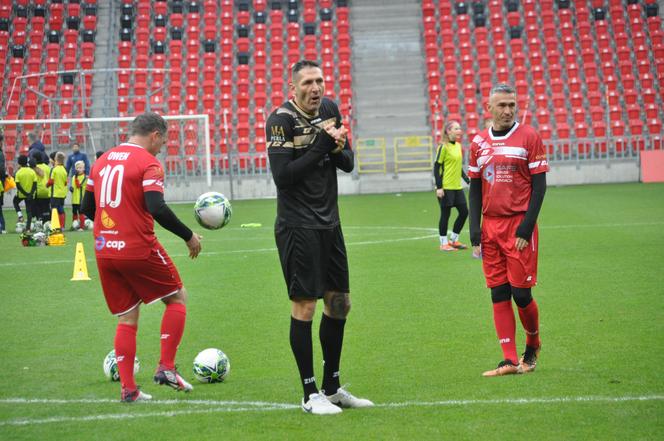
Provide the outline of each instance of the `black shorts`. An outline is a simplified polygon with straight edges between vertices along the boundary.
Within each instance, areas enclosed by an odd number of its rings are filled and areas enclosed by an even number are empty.
[[[342,231],[340,226],[329,229],[311,229],[281,226],[277,224],[275,228],[275,237],[284,276],[290,298],[322,298],[325,292],[332,291],[349,293],[349,277],[346,250]]]
[[[467,205],[465,194],[463,189],[458,190],[444,190],[444,197],[440,201],[441,207],[453,207],[451,206],[457,207],[463,205]]]
[[[65,198],[59,198],[51,197],[50,202],[51,210],[56,207],[58,214],[63,214],[64,212],[64,206]]]

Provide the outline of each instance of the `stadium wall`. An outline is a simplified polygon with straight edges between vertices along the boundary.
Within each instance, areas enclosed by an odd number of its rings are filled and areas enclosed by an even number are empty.
[[[276,189],[270,175],[236,178],[231,192],[231,184],[228,178],[213,177],[212,189],[208,188],[204,178],[190,178],[178,181],[171,180],[167,182],[165,195],[168,202],[183,202],[192,201],[204,192],[212,190],[221,192],[235,200],[239,199],[276,198]],[[553,164],[547,178],[548,185],[555,186],[628,182],[638,182],[640,178],[640,169],[638,159],[615,160],[607,161],[597,161],[593,162]],[[399,174],[363,175],[357,180],[351,175],[339,173],[339,194],[364,194],[409,192],[434,190],[432,174],[428,172],[412,172]]]

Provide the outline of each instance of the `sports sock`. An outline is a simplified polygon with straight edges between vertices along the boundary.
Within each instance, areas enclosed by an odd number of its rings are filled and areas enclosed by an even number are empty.
[[[178,303],[172,303],[166,305],[161,324],[161,350],[160,365],[167,370],[172,370],[175,366],[175,356],[183,334],[186,320],[186,305]]]
[[[540,347],[539,324],[539,320],[538,305],[534,299],[524,308],[518,308],[518,311],[521,322],[526,332],[526,345],[533,347]]]
[[[64,213],[57,215],[59,216],[59,220],[61,229],[65,230],[65,215]]]
[[[291,317],[290,336],[290,343],[292,351],[296,360],[302,383],[304,392],[304,398],[305,402],[309,400],[309,395],[313,393],[318,393],[315,381],[313,365],[312,334],[311,336],[312,321],[301,321]]]
[[[335,319],[323,314],[320,324],[319,334],[324,360],[324,372],[322,388],[328,396],[336,393],[340,386],[339,375],[339,369],[346,319]]]
[[[503,352],[503,358],[512,361],[515,365],[518,364],[518,360],[515,339],[516,324],[511,301],[504,301],[493,304],[493,309],[494,323],[501,348]]]
[[[450,241],[452,242],[456,242],[459,236],[457,233],[452,232],[450,235]]]
[[[439,236],[440,238],[440,244],[442,245],[446,245],[448,244],[448,240],[447,236]]]
[[[79,219],[79,222],[82,229],[84,226],[84,224],[86,219],[85,215],[81,214],[78,215]]]
[[[133,391],[137,389],[134,377],[134,362],[136,351],[136,341],[137,327],[123,323],[119,323],[116,329],[116,333],[115,337],[114,346],[118,368],[122,389]]]

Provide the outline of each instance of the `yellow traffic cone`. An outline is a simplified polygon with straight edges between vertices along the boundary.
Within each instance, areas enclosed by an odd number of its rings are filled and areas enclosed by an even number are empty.
[[[51,225],[51,229],[52,231],[61,229],[60,221],[59,220],[59,216],[58,212],[56,208],[53,208],[52,211]]]
[[[73,274],[71,281],[87,281],[91,280],[88,275],[87,266],[82,242],[77,242],[76,247],[75,260]]]
[[[58,213],[56,208],[52,209],[51,229],[49,233],[48,242],[48,246],[61,246],[65,245],[66,240],[64,235],[62,232]]]

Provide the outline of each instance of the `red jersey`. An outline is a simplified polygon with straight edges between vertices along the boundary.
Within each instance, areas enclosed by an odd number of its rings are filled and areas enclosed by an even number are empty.
[[[148,257],[152,249],[158,243],[154,232],[154,220],[148,211],[144,201],[144,192],[151,191],[163,192],[163,182],[164,172],[159,161],[141,146],[130,143],[124,143],[103,154],[93,165],[87,186],[87,191],[94,191],[96,210],[94,223],[95,248],[97,257],[113,259],[144,259]]]
[[[531,175],[548,172],[549,168],[544,147],[541,138],[533,128],[527,125],[520,125],[517,121],[510,131],[504,136],[494,136],[491,129],[486,129],[475,136],[470,146],[469,178],[482,178],[482,214],[488,216],[512,216],[527,211],[532,189],[531,184]]]

